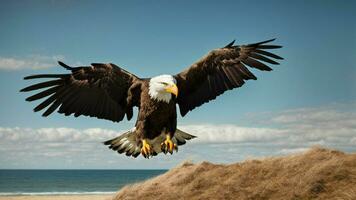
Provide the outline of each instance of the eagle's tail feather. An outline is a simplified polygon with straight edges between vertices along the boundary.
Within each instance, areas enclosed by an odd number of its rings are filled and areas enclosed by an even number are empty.
[[[174,140],[172,141],[179,145],[184,145],[186,142],[186,140],[190,140],[191,139],[196,138],[196,136],[189,134],[179,129],[176,129],[176,131],[172,140]]]
[[[135,134],[135,130],[131,130],[124,133],[119,136],[104,142],[104,145],[109,145],[109,148],[120,153],[124,153],[128,156],[131,156],[136,157],[140,154],[140,150],[142,148],[137,144]]]
[[[124,153],[128,156],[131,156],[136,157],[140,155],[142,144],[138,142],[137,143],[135,128],[131,130],[124,133],[119,136],[104,142],[103,141],[104,145],[108,145],[110,149],[114,150],[121,154]],[[185,141],[188,140],[195,138],[196,136],[187,133],[178,129],[176,129],[176,131],[172,140],[175,144],[179,145],[183,145],[187,142]],[[162,151],[160,146],[163,141],[165,137],[163,135],[163,137],[154,141],[154,144],[151,144],[154,151],[153,155],[156,155]]]

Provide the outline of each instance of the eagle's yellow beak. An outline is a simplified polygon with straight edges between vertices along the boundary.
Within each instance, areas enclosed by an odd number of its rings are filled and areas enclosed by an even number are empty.
[[[172,85],[170,85],[165,88],[166,92],[168,92],[174,94],[177,98],[178,94],[178,87],[174,84]]]

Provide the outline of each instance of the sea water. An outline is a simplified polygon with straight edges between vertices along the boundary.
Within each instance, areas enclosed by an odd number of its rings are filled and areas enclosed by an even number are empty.
[[[141,181],[162,174],[168,170],[0,170],[0,196],[13,195],[54,195],[87,194],[109,194],[117,191],[125,185]]]

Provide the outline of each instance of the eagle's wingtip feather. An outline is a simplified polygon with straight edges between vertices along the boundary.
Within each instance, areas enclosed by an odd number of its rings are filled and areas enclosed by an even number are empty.
[[[235,38],[234,40],[225,46],[224,48],[228,48],[232,47],[235,42]]]

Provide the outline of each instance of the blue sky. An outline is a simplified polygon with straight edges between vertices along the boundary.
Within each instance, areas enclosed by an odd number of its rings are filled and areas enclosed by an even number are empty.
[[[352,1],[211,1],[132,1],[128,2],[110,1],[7,1],[0,4],[0,94],[0,134],[4,146],[0,150],[1,168],[107,168],[137,167],[138,162],[141,168],[164,168],[171,167],[185,159],[206,160],[221,162],[242,160],[248,155],[266,155],[306,148],[309,145],[286,143],[280,146],[271,142],[272,148],[257,145],[261,137],[237,140],[236,143],[223,141],[216,143],[204,139],[204,130],[205,126],[218,132],[211,137],[218,137],[221,126],[231,127],[226,132],[233,140],[241,136],[241,128],[249,128],[246,134],[276,136],[282,128],[290,130],[306,124],[305,119],[316,120],[307,122],[315,129],[307,130],[302,134],[316,135],[328,124],[340,119],[355,121],[356,83],[356,25],[356,3]],[[38,134],[44,128],[56,128],[60,130],[45,130],[54,134],[65,128],[75,131],[89,134],[85,130],[95,128],[106,131],[102,139],[113,134],[132,127],[135,121],[117,123],[85,117],[75,118],[55,114],[45,119],[31,109],[36,105],[24,101],[26,94],[19,94],[19,89],[31,83],[22,80],[23,76],[31,74],[64,71],[56,65],[55,60],[60,59],[69,64],[88,64],[92,62],[112,62],[141,77],[148,77],[161,74],[175,74],[187,67],[212,49],[224,46],[235,38],[238,44],[251,43],[277,37],[275,43],[285,46],[274,52],[286,59],[270,73],[254,71],[259,81],[250,81],[241,88],[226,93],[215,101],[204,105],[190,113],[184,118],[179,118],[178,126],[185,127],[201,137],[203,142],[198,142],[182,147],[185,151],[179,155],[160,157],[152,161],[146,161],[142,159],[133,160],[116,155],[100,146],[91,145],[87,150],[101,152],[94,158],[99,160],[83,166],[79,165],[83,154],[69,153],[59,147],[61,142],[68,150],[74,142],[70,139],[50,140],[54,145],[48,147],[41,144],[45,151],[59,153],[50,155],[52,159],[38,163],[42,159],[40,154],[35,154],[43,150],[28,149],[27,153],[14,151],[9,144],[13,142],[35,142],[22,137],[23,133]],[[352,145],[348,143],[337,143],[326,138],[340,136],[326,133],[320,137],[319,143],[352,151]],[[346,125],[341,122],[340,126],[335,129],[350,128],[342,137],[347,141],[356,140],[356,135],[353,122]],[[233,153],[236,148],[239,155],[224,159],[219,158],[227,152],[220,152],[221,145],[228,145]],[[258,132],[270,127],[279,129],[269,132]],[[115,162],[105,165],[103,160],[115,160]],[[33,163],[26,161],[26,156],[34,159]],[[158,159],[162,160],[159,166],[154,165]],[[16,162],[9,157],[21,157]],[[68,159],[74,162],[63,165]],[[287,116],[287,122],[279,119]],[[290,124],[291,115],[294,122]],[[88,143],[98,141],[94,139]]]

